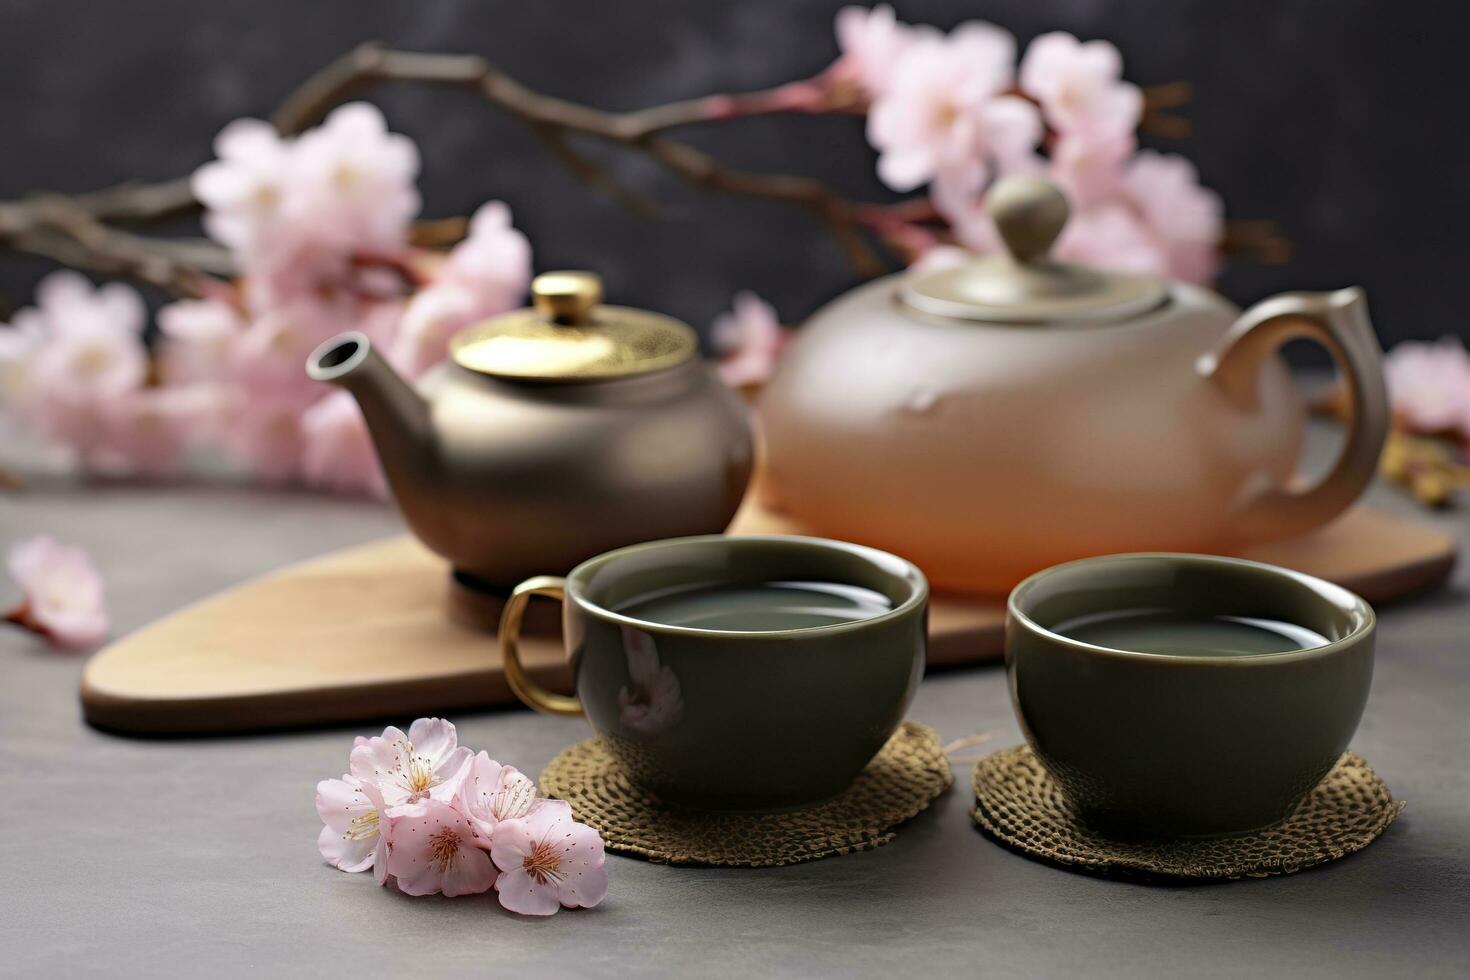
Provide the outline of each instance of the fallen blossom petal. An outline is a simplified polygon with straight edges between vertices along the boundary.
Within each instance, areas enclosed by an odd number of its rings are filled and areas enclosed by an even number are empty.
[[[63,545],[43,534],[17,543],[10,550],[7,563],[10,573],[20,586],[23,594],[22,607],[11,617],[13,621],[39,632],[56,646],[66,648],[87,648],[106,638],[110,625],[102,577],[87,554],[82,548]]]

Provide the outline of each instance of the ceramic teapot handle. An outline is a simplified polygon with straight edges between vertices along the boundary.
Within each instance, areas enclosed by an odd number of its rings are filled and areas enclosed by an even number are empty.
[[[533,595],[541,595],[565,602],[565,578],[551,576],[539,576],[524,581],[514,589],[503,610],[498,635],[505,676],[510,688],[524,704],[543,713],[559,715],[580,715],[584,714],[580,700],[575,695],[569,696],[550,691],[532,679],[521,662],[518,646],[518,640],[527,604]]]
[[[1347,440],[1333,469],[1316,485],[1301,491],[1270,489],[1245,502],[1231,528],[1245,540],[1266,540],[1299,534],[1325,524],[1352,504],[1372,479],[1387,432],[1390,414],[1382,371],[1382,354],[1368,316],[1364,291],[1355,287],[1328,293],[1288,293],[1264,300],[1243,313],[1217,348],[1200,359],[1198,370],[1218,385],[1232,402],[1245,411],[1255,408],[1260,373],[1267,360],[1284,344],[1295,339],[1310,339],[1328,350],[1347,386],[1350,412]]]

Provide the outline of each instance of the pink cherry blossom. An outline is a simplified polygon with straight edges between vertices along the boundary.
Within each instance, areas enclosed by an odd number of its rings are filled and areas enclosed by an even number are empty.
[[[408,375],[417,376],[447,358],[449,338],[457,331],[477,321],[519,307],[531,279],[531,252],[529,243],[523,234],[511,226],[510,210],[501,202],[490,202],[482,206],[471,219],[468,235],[434,271],[431,284],[417,293],[409,302],[390,350],[390,360]]]
[[[318,782],[315,806],[324,826],[318,837],[318,850],[329,864],[346,872],[361,872],[371,867],[379,884],[385,883],[388,872],[388,838],[389,814],[376,785],[345,773],[341,779],[329,779]]]
[[[360,278],[352,249],[339,242],[326,242],[317,237],[313,226],[290,230],[290,236],[280,236],[267,248],[254,255],[246,253],[240,255],[240,262],[246,274],[241,287],[245,308],[254,313],[269,312],[274,309],[298,303],[324,304],[331,302],[349,301],[355,297]]]
[[[1407,341],[1397,344],[1384,359],[1384,373],[1393,412],[1413,430],[1429,433],[1452,430],[1470,435],[1470,356],[1462,340],[1452,337],[1444,337],[1434,342]]]
[[[395,249],[402,245],[408,224],[418,212],[421,200],[415,184],[420,163],[417,148],[410,138],[389,132],[382,112],[368,102],[343,105],[329,113],[322,125],[300,135],[292,148],[292,184],[283,208],[292,221],[312,225],[315,237],[338,242],[352,249],[378,248]]]
[[[480,838],[480,846],[488,847],[496,828],[502,821],[524,817],[543,801],[537,800],[535,783],[513,766],[503,765],[481,750],[474,758],[453,805],[470,821]]]
[[[501,904],[508,910],[529,915],[551,915],[561,907],[594,907],[605,897],[607,889],[604,844],[595,829],[576,822],[567,803],[549,801],[522,818],[499,822],[491,841],[491,856],[500,873],[495,883]]]
[[[303,410],[320,395],[314,391],[251,391],[241,386],[233,386],[222,396],[220,431],[220,444],[232,455],[247,466],[254,478],[268,484],[280,484],[296,479],[300,472],[305,443],[301,422]]]
[[[490,856],[481,846],[477,833],[467,818],[449,804],[426,798],[422,803],[392,814],[386,871],[395,878],[399,889],[406,894],[418,896],[442,893],[448,897],[486,892],[495,884],[497,875]]]
[[[1047,122],[1062,134],[1081,138],[1110,137],[1132,133],[1137,127],[1142,116],[1143,97],[1138,87],[1122,80],[1122,58],[1117,48],[1108,41],[1096,40],[1084,43],[1066,32],[1053,32],[1036,37],[1029,46],[1020,66],[1019,79],[1021,88],[1039,102]]]
[[[0,408],[7,408],[17,415],[24,414],[33,393],[33,363],[46,339],[46,330],[37,311],[30,309],[17,312],[10,325],[0,327]]]
[[[124,283],[110,283],[94,289],[84,277],[68,270],[50,274],[37,288],[37,307],[46,337],[32,365],[39,383],[54,392],[62,392],[69,398],[92,398],[103,400],[141,387],[147,376],[147,355],[142,339],[146,311],[140,296]]]
[[[1129,133],[1084,137],[1063,134],[1051,149],[1049,176],[1064,192],[1074,210],[1084,210],[1116,197],[1121,193],[1127,165],[1136,148],[1136,137]]]
[[[391,725],[382,734],[354,747],[350,756],[350,773],[365,782],[371,781],[378,787],[386,804],[390,807],[430,800],[448,803],[455,798],[467,773],[472,756],[468,748],[458,746],[455,725],[438,718],[420,718],[413,722],[407,735]]]
[[[207,386],[142,388],[125,394],[112,403],[103,421],[104,441],[93,455],[93,464],[100,469],[155,476],[176,472],[182,454],[199,433],[206,430],[214,404],[214,390]]]
[[[36,288],[37,308],[44,316],[51,331],[58,334],[114,332],[141,333],[146,315],[146,308],[140,295],[131,287],[121,282],[113,282],[94,287],[92,283],[79,273],[69,270],[63,270],[47,275]]]
[[[15,315],[18,333],[4,359],[7,400],[15,405],[43,440],[70,448],[89,468],[103,468],[118,458],[113,438],[147,381],[149,359],[142,339],[145,311],[140,295],[120,282],[96,287],[75,272],[63,271],[48,275],[37,287],[37,305]]]
[[[1041,122],[1034,105],[1019,97],[1001,94],[1012,84],[1015,43],[1010,34],[989,24],[973,22],[961,26],[945,37],[917,37],[895,64],[890,86],[874,101],[868,123],[868,139],[880,151],[878,174],[893,190],[909,191],[943,173],[958,185],[974,190],[984,184],[994,164],[1028,155],[1042,136]]]
[[[1097,207],[1073,213],[1052,252],[1056,258],[1081,264],[1127,273],[1156,276],[1169,274],[1169,257],[1166,249],[1142,222],[1136,212],[1121,202],[1115,201]]]
[[[319,400],[304,412],[301,418],[302,449],[301,464],[302,475],[308,484],[344,494],[359,494],[386,500],[389,491],[377,453],[357,403],[346,391],[336,391]]]
[[[753,293],[745,291],[735,295],[732,312],[717,317],[712,326],[713,343],[721,355],[719,367],[720,375],[727,385],[737,388],[762,384],[770,378],[788,337],[773,307]]]
[[[293,139],[281,139],[267,123],[242,119],[225,128],[216,142],[218,159],[200,168],[193,180],[194,190],[206,207],[205,224],[212,237],[231,247],[245,275],[246,305],[255,313],[297,301],[350,294],[381,295],[385,279],[373,263],[400,261],[405,256],[407,227],[420,206],[415,181],[419,164],[416,146],[406,137],[388,132],[382,113],[367,103],[353,103],[334,110],[321,125]]]
[[[682,720],[684,707],[679,680],[671,668],[660,663],[653,637],[644,631],[629,627],[621,627],[630,684],[619,689],[619,720],[628,729],[649,736],[665,730]]]
[[[482,309],[480,299],[473,291],[451,283],[432,285],[418,293],[409,301],[390,350],[389,360],[408,376],[416,377],[447,358],[449,339],[460,329],[474,322]]]
[[[229,124],[218,135],[214,144],[216,160],[201,166],[191,180],[192,191],[205,206],[204,226],[212,238],[234,249],[249,252],[266,246],[279,229],[291,178],[291,148],[268,123],[253,119],[240,119]]]
[[[233,345],[247,327],[237,307],[220,299],[178,300],[161,308],[156,317],[160,334],[157,349],[163,379],[167,384],[178,384],[219,380],[230,374]]]
[[[1148,227],[1168,253],[1168,275],[1194,282],[1207,282],[1218,268],[1218,246],[1223,235],[1223,206],[1218,194],[1199,185],[1197,168],[1182,156],[1143,150],[1132,159],[1124,178],[1125,193],[1138,209]]]
[[[914,27],[898,21],[892,5],[880,4],[870,9],[857,6],[843,7],[836,15],[835,28],[841,56],[831,69],[834,78],[857,83],[871,100],[887,89],[898,60],[918,36],[937,36],[938,32],[928,27]]]
[[[957,242],[966,249],[978,255],[991,254],[1002,247],[998,232],[983,205],[983,197],[976,188],[963,186],[940,175],[931,188],[931,198],[936,209],[947,221]]]
[[[441,271],[440,281],[451,283],[473,292],[478,298],[483,315],[491,315],[518,307],[529,286],[531,275],[531,246],[525,235],[512,226],[511,212],[505,203],[493,201],[482,205],[471,218],[467,237],[452,249]]]
[[[94,646],[107,636],[110,626],[102,578],[87,553],[81,548],[60,544],[48,536],[41,535],[15,543],[8,555],[8,570],[23,592],[22,604],[8,616],[9,621],[39,633],[55,645],[64,648],[83,648]]]
[[[292,303],[271,308],[247,327],[233,345],[234,378],[249,388],[253,394],[266,391],[283,392],[303,390],[319,396],[321,390],[304,374],[303,365],[308,354],[324,341],[344,330],[356,328],[356,322],[344,309],[306,298]]]

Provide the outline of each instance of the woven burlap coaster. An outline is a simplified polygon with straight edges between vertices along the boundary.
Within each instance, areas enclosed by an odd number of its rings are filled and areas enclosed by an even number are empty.
[[[569,802],[577,819],[600,830],[608,850],[638,855],[658,863],[756,867],[777,866],[879,847],[896,837],[893,828],[921,812],[954,782],[935,730],[926,726],[906,721],[852,785],[837,797],[809,807],[776,814],[722,814],[678,808],[656,801],[635,786],[597,738],[564,749],[540,774],[541,790]]]
[[[1375,840],[1400,813],[1406,803],[1393,800],[1387,787],[1359,755],[1346,753],[1286,822],[1239,837],[1146,842],[1123,842],[1100,836],[1079,821],[1028,746],[1020,746],[992,754],[975,765],[972,781],[977,803],[972,814],[977,825],[996,840],[1027,855],[1081,870],[1107,874],[1207,879],[1230,879],[1288,874],[1356,852]]]

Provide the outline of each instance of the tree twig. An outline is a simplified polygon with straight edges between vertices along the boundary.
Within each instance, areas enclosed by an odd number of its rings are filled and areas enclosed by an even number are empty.
[[[231,264],[227,250],[204,240],[164,240],[147,238],[109,227],[77,199],[48,193],[17,202],[0,205],[0,241],[16,250],[47,257],[72,267],[107,276],[128,277],[180,296],[197,296],[203,293],[201,277],[210,274],[230,274]]]
[[[865,276],[877,275],[936,240],[937,211],[926,197],[886,205],[848,199],[817,178],[736,170],[667,133],[689,125],[774,113],[833,113],[862,111],[865,106],[858,90],[828,74],[759,91],[682,100],[629,112],[608,112],[530,90],[482,56],[401,51],[368,42],[326,65],[290,94],[270,118],[282,135],[295,135],[320,122],[334,107],[384,84],[415,84],[461,90],[507,112],[524,124],[573,175],[641,216],[657,214],[657,204],[642,193],[620,186],[609,170],[575,146],[574,138],[596,140],[646,155],[686,183],[712,192],[802,207],[825,224],[854,267]],[[126,276],[184,296],[199,295],[201,275],[231,275],[228,253],[206,241],[144,237],[114,226],[150,226],[198,211],[187,177],[154,183],[129,182],[79,195],[46,194],[0,203],[0,247],[37,254],[98,274]],[[1146,88],[1146,127],[1170,136],[1186,132],[1188,121],[1164,113],[1191,98],[1187,83]],[[410,235],[414,243],[446,245],[463,236],[466,222],[461,218],[419,223]],[[1251,243],[1259,252],[1278,254],[1277,237],[1258,233]]]
[[[628,113],[610,113],[529,90],[483,57],[395,51],[370,42],[329,64],[300,87],[271,118],[282,133],[295,133],[318,123],[336,105],[383,83],[415,83],[447,87],[472,92],[527,124],[541,139],[555,141],[571,133],[640,150],[692,185],[723,193],[801,206],[826,222],[853,264],[865,275],[880,274],[886,267],[865,238],[871,206],[847,200],[814,178],[749,172],[728,168],[692,146],[657,135],[662,130],[691,121],[692,105],[708,110],[708,102],[681,103]]]

